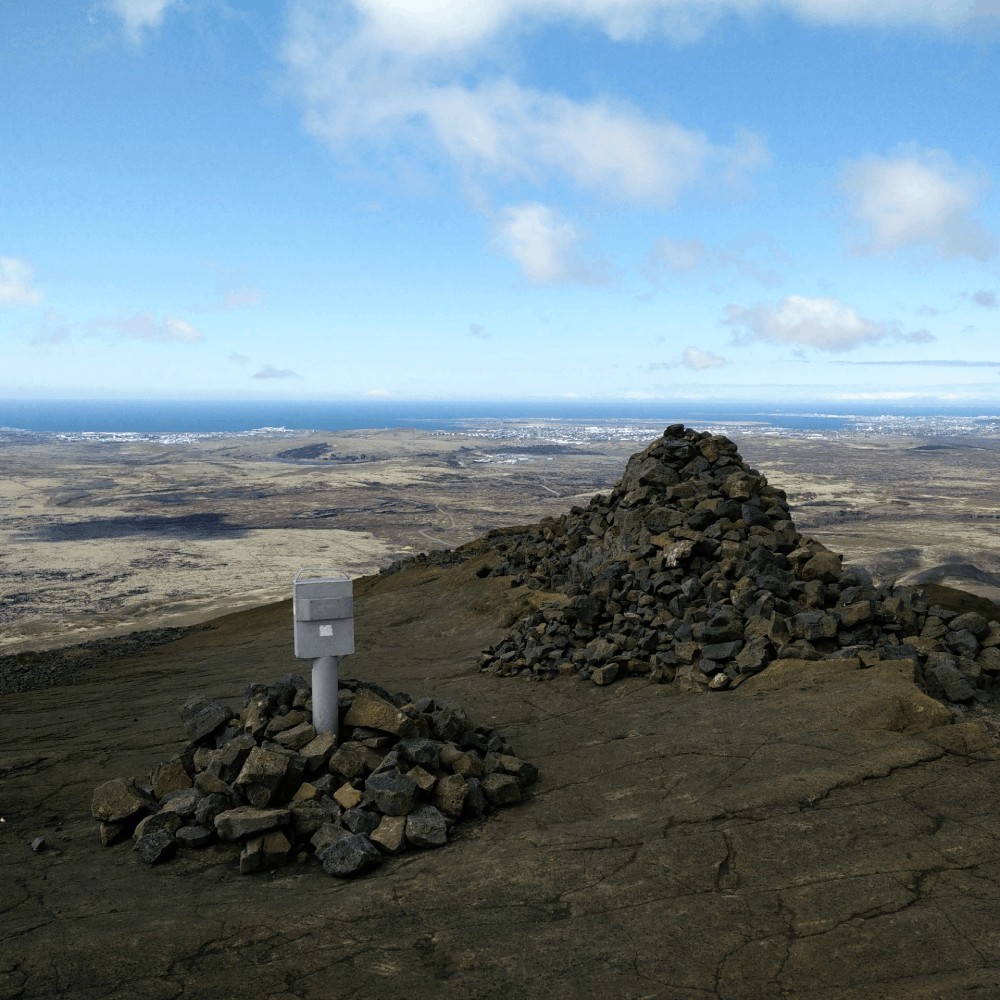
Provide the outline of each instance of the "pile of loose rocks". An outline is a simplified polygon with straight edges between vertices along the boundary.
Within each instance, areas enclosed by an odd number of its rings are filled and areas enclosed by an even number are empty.
[[[201,848],[220,840],[240,844],[239,866],[242,873],[275,868],[293,859],[305,864],[314,853],[329,874],[343,876],[362,872],[411,847],[430,848],[444,845],[453,826],[465,817],[481,818],[499,807],[521,801],[524,788],[537,779],[537,768],[517,757],[500,732],[474,724],[460,708],[447,700],[391,694],[372,682],[340,681],[340,739],[313,729],[310,684],[299,675],[289,674],[276,684],[248,684],[243,709],[238,715],[223,704],[193,697],[180,709],[190,742],[180,755],[154,768],[147,783],[118,777],[96,788],[91,808],[105,846],[131,836],[140,855],[150,864],[168,858],[178,847]]]
[[[479,664],[484,673],[541,680],[569,674],[603,685],[627,675],[645,676],[695,691],[733,688],[777,659],[858,658],[866,667],[878,660],[912,658],[929,694],[950,702],[988,701],[1000,671],[1000,624],[974,612],[960,615],[927,603],[920,589],[875,582],[863,568],[842,568],[841,557],[795,529],[785,494],[744,462],[730,439],[673,425],[643,451],[633,456],[615,489],[558,518],[545,518],[538,525],[486,536],[498,556],[489,574],[511,579],[511,584],[565,595],[519,621],[510,637],[484,651]]]

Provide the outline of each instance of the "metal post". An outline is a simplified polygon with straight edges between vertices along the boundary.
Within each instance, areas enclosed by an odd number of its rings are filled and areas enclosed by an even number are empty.
[[[339,720],[338,695],[338,666],[340,657],[332,656],[321,656],[313,659],[312,670],[312,702],[313,726],[318,733],[332,732],[337,737]]]

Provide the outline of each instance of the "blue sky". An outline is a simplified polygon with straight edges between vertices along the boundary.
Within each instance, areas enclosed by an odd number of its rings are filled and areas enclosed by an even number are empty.
[[[44,6],[10,0],[0,6],[0,396],[61,398],[554,399],[1000,403],[1000,200],[1000,0],[773,0],[354,0],[347,2],[216,0],[56,0]]]

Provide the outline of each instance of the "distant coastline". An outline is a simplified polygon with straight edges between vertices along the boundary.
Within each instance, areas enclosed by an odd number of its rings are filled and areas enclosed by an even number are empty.
[[[0,439],[20,434],[67,435],[74,439],[186,437],[237,435],[282,436],[311,431],[330,432],[401,427],[430,431],[494,428],[502,439],[504,425],[547,425],[549,430],[589,423],[608,428],[613,425],[641,436],[650,429],[675,422],[745,434],[814,433],[822,437],[847,435],[1000,436],[1000,407],[944,406],[939,405],[789,406],[648,401],[613,402],[568,400],[523,402],[266,401],[31,400],[0,400]]]

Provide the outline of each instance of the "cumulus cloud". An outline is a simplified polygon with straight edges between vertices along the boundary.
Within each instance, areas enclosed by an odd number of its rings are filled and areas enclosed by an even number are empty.
[[[971,297],[973,303],[984,308],[991,309],[996,309],[998,306],[998,299],[996,293],[986,290],[977,290]]]
[[[847,166],[841,183],[851,203],[853,221],[864,234],[853,249],[861,256],[887,254],[911,246],[931,246],[943,258],[970,256],[984,261],[996,252],[997,242],[971,215],[989,182],[988,175],[961,168],[944,151],[909,148],[896,158],[866,157]]]
[[[356,0],[336,5],[341,19],[351,14],[363,24],[366,34],[381,47],[394,52],[416,51],[429,56],[440,56],[479,47],[498,34],[519,28],[531,28],[558,21],[592,25],[616,41],[633,40],[651,35],[664,35],[682,41],[696,38],[718,19],[732,12],[748,17],[771,8],[782,8],[805,20],[825,24],[883,23],[888,24],[922,23],[944,28],[960,25],[979,11],[983,0],[888,0],[873,4],[865,0],[661,0],[480,0],[474,4],[463,0]]]
[[[131,41],[136,43],[141,42],[144,30],[160,27],[167,8],[176,4],[179,0],[108,0],[108,7],[115,14],[121,18],[126,32]]]
[[[492,251],[509,257],[519,264],[526,277],[537,284],[553,284],[571,280],[591,284],[603,283],[609,279],[606,269],[599,264],[586,263],[579,254],[578,246],[585,237],[583,233],[561,215],[558,210],[536,202],[531,202],[508,207],[501,212],[494,225],[489,247]]]
[[[303,377],[294,371],[289,369],[279,369],[269,364],[263,367],[256,373],[252,377],[256,379],[278,379],[299,378]]]
[[[196,343],[204,339],[204,333],[187,321],[171,316],[166,316],[161,324],[156,323],[152,313],[146,312],[137,314],[126,320],[115,320],[101,317],[91,320],[88,324],[88,331],[93,333],[103,329],[116,330],[122,337],[149,342]]]
[[[688,347],[681,354],[681,364],[686,367],[700,371],[722,366],[727,363],[725,358],[717,355],[710,351],[702,351],[694,347]]]
[[[698,371],[702,371],[726,365],[728,361],[723,357],[719,356],[710,351],[703,351],[691,345],[683,351],[679,359],[674,361],[653,363],[648,366],[650,370],[669,370],[683,367]]]
[[[32,287],[33,267],[25,261],[17,258],[0,256],[0,304],[36,304],[42,301],[42,294]]]
[[[53,346],[67,342],[70,338],[69,330],[65,323],[65,317],[60,313],[49,309],[44,315],[36,334],[29,342],[34,346]]]
[[[936,339],[926,329],[906,334],[901,332],[897,324],[878,322],[859,316],[855,308],[835,298],[810,298],[790,294],[774,305],[759,303],[749,308],[731,304],[726,307],[727,317],[723,322],[734,330],[733,345],[740,346],[759,341],[791,345],[801,345],[825,352],[841,352],[891,339],[916,343],[927,343]]]
[[[489,339],[490,335],[486,330],[484,325],[473,322],[469,324],[468,331],[469,336],[480,339]]]
[[[777,262],[790,265],[790,260],[775,242],[767,238],[751,238],[731,249],[712,247],[696,238],[680,241],[664,237],[655,241],[647,259],[647,274],[652,278],[665,271],[678,275],[718,272],[731,269],[767,287],[774,287],[782,278],[773,265]]]
[[[711,167],[722,183],[733,183],[768,159],[762,138],[740,129],[731,146],[715,146],[704,134],[671,121],[649,119],[631,106],[599,98],[584,102],[522,86],[464,49],[478,45],[512,18],[528,11],[502,3],[370,3],[366,1],[322,5],[302,0],[293,7],[283,56],[306,103],[305,128],[340,149],[359,139],[382,146],[400,141],[420,150],[443,152],[473,182],[483,175],[523,178],[537,182],[558,174],[585,188],[633,202],[669,203]],[[558,10],[559,17],[576,17],[568,3]]]

